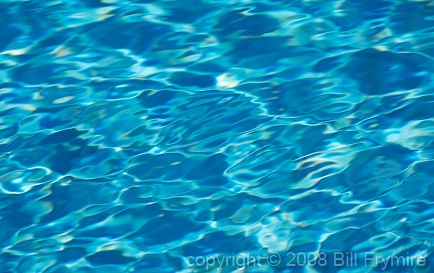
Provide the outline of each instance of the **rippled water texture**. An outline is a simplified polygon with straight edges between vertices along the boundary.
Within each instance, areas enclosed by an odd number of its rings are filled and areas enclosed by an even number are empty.
[[[36,273],[95,272],[101,273],[230,272],[434,272],[433,246],[434,234],[434,97],[433,93],[434,21],[434,2],[430,0],[330,0],[279,1],[275,0],[132,1],[114,0],[22,1],[2,0],[0,4],[0,184],[0,272]],[[258,252],[286,256],[288,252],[331,253],[335,251],[372,252],[382,256],[409,255],[427,258],[427,266],[381,269],[372,265],[334,268],[311,266],[289,268],[285,265],[251,264],[242,269],[229,265],[216,269],[188,263],[187,257],[235,257]]]

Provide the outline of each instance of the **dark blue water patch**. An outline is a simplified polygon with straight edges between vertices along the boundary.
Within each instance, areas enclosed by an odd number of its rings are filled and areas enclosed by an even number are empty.
[[[0,50],[2,50],[2,51],[8,48],[9,44],[11,43],[21,35],[23,34],[23,31],[18,28],[14,26],[7,25],[6,22],[0,22],[3,26],[6,25],[5,29],[3,29],[0,33]],[[4,13],[2,12],[2,14],[6,14]]]
[[[434,8],[432,5],[428,5],[426,1],[418,2],[409,2],[403,2],[398,4],[394,11],[390,16],[390,26],[393,32],[397,33],[402,34],[421,31],[423,29],[428,28],[432,25],[431,21],[426,18],[434,14]]]
[[[56,32],[48,34],[45,38],[38,41],[37,42],[36,47],[41,49],[39,50],[53,49],[56,47],[68,42],[69,40],[73,40],[72,33],[73,35],[73,31],[69,30],[61,30]]]
[[[202,161],[197,167],[186,175],[186,178],[191,179],[203,179],[211,173],[218,173],[219,175],[224,172],[227,167],[226,160],[226,156],[222,154],[215,154],[211,156],[210,156]]]
[[[37,150],[25,149],[19,149],[21,150],[17,150],[12,158],[14,161],[18,162],[24,166],[37,166],[39,162],[44,160],[51,155],[52,155],[51,151],[47,152],[42,149]],[[14,146],[12,145],[7,148],[12,148],[13,150]]]
[[[343,63],[342,59],[341,61],[342,56],[333,56],[335,57],[330,57],[322,59],[315,64],[316,65],[312,68],[314,72],[324,72],[329,71],[334,69]]]
[[[249,9],[249,13],[256,14],[265,14],[268,12],[273,11],[274,7],[268,3],[255,2],[251,2],[248,6],[245,6]]]
[[[274,37],[260,37],[258,38],[247,38],[240,40],[236,40],[233,45],[233,49],[230,53],[234,61],[237,59],[242,58],[240,59],[255,57],[259,55],[272,54],[279,52],[284,56],[287,40],[286,38]]]
[[[110,18],[101,23],[93,23],[90,29],[86,30],[91,37],[101,46],[119,49],[124,48],[128,48],[138,54],[142,53],[151,48],[158,38],[162,37],[163,35],[171,33],[171,28],[166,25],[151,24],[146,22],[136,23],[122,23],[114,18]]]
[[[22,260],[22,256],[17,254],[14,254],[9,252],[5,252],[0,255],[0,262],[2,265],[2,271],[7,272],[14,272],[15,269],[16,271],[17,264],[18,266],[21,260]]]
[[[434,101],[428,100],[429,101],[422,100],[424,101],[418,101],[418,103],[416,104],[412,103],[405,106],[401,108],[391,112],[390,114],[385,115],[385,118],[393,119],[396,120],[409,121],[421,119],[427,119],[432,117],[433,116],[432,112],[432,108],[434,105]]]
[[[12,249],[15,251],[23,251],[23,252],[31,250],[36,250],[37,248],[37,244],[35,241],[29,240],[23,240],[25,241],[20,241],[20,242],[15,244]]]
[[[350,163],[350,167],[346,170],[347,181],[351,181],[355,184],[364,182],[371,178],[382,177],[391,177],[404,171],[407,165],[411,163],[414,157],[414,152],[398,145],[392,144],[381,147],[359,152],[355,158]]]
[[[19,129],[19,128],[18,124],[13,124],[13,125],[6,128],[0,130],[0,138],[5,139],[13,136],[16,135]]]
[[[204,210],[195,210],[193,213],[192,220],[199,223],[206,223],[210,221],[212,221],[213,217],[213,213],[208,209]]]
[[[128,137],[129,137],[133,138],[138,137],[145,134],[149,131],[146,125],[144,125],[142,126],[136,127],[134,130],[128,133]],[[161,117],[161,115],[154,115],[156,116],[150,115],[149,118],[154,118]]]
[[[136,98],[143,107],[150,108],[158,106],[162,106],[166,105],[169,101],[176,97],[177,93],[177,92],[166,90],[159,90],[158,92],[154,92],[150,90],[148,90],[143,92]]]
[[[273,203],[273,202],[277,203],[280,201],[278,197],[271,197],[267,200],[262,200],[256,196],[241,192],[236,196],[228,196],[224,198],[217,200],[213,200],[209,206],[216,208],[218,206],[219,210],[213,212],[214,217],[214,221],[221,221],[228,220],[232,221],[231,219],[234,215],[237,210],[248,207],[255,211],[260,212],[259,205],[268,202]],[[249,221],[255,222],[260,220],[259,216],[253,213],[248,217]],[[239,201],[242,200],[242,202]]]
[[[191,33],[185,32],[174,32],[162,37],[162,38],[158,40],[155,46],[156,49],[161,50],[175,50],[184,49],[188,47],[189,46],[195,46],[197,42],[201,42],[207,38],[208,38],[208,36],[199,34],[196,36],[191,37]]]
[[[122,252],[118,250],[106,250],[108,251],[103,251],[87,256],[86,258],[90,263],[94,265],[113,264],[127,264],[132,262],[136,260],[134,257],[130,257],[124,256]]]
[[[44,36],[49,29],[47,20],[50,13],[48,12],[44,12],[44,7],[43,3],[29,2],[24,2],[17,4],[16,8],[18,12],[24,15],[19,17],[18,22],[21,24],[29,27],[30,33],[33,37],[39,37]]]
[[[42,140],[41,140],[40,144],[42,145],[57,144],[66,142],[70,142],[72,139],[76,139],[84,133],[84,131],[79,131],[75,129],[67,129],[58,132],[54,132],[54,133],[49,135]]]
[[[387,96],[384,96],[379,100],[380,104],[377,109],[382,112],[385,111],[390,111],[393,107],[398,108],[400,108],[405,105],[409,103],[411,103],[411,101],[407,100],[406,99],[407,94],[403,93],[405,94],[391,94]]]
[[[111,5],[102,1],[96,0],[88,0],[82,3],[75,3],[79,5],[84,5],[91,8],[96,8],[107,7]]]
[[[130,167],[128,173],[142,180],[149,179],[158,178],[158,170],[165,169],[165,175],[166,179],[175,179],[184,176],[186,171],[190,171],[194,168],[186,168],[191,164],[195,164],[196,160],[190,158],[186,158],[179,154],[169,154],[157,155],[145,154],[140,156],[133,159],[130,163]],[[178,162],[181,164],[172,164]]]
[[[360,18],[348,16],[330,16],[330,15],[326,17],[327,20],[333,23],[333,25],[337,27],[340,31],[344,32],[352,30],[358,27],[362,21]]]
[[[248,36],[257,36],[265,34],[273,31],[279,28],[279,24],[277,20],[269,16],[259,14],[251,15],[247,16],[241,13],[241,12],[246,10],[236,10],[228,12],[223,16],[221,16],[219,21],[214,27],[215,32],[218,38],[223,41],[234,40],[239,40],[233,35]]]
[[[105,94],[109,99],[113,99],[127,97],[129,93],[139,92],[143,92],[143,90],[158,90],[164,88],[164,85],[159,82],[150,80],[130,80],[126,81],[112,80],[106,81],[92,81],[87,84],[90,88],[96,92],[100,92],[101,94]]]
[[[69,172],[73,167],[73,160],[76,158],[80,158],[81,153],[80,149],[76,149],[72,150],[63,145],[57,145],[53,148],[57,151],[47,159],[47,163],[50,168],[51,169],[61,174],[65,174]],[[92,151],[96,151],[96,147],[94,147]]]
[[[319,221],[326,220],[320,215],[333,215],[343,213],[346,211],[350,210],[355,206],[352,204],[346,204],[341,202],[339,196],[334,196],[329,193],[321,192],[317,192],[306,196],[296,200],[297,201],[290,201],[286,203],[281,207],[285,211],[295,211],[303,207],[308,208],[310,216],[306,215],[294,215],[294,220],[302,222],[309,222],[313,217]],[[294,191],[294,195],[295,193],[298,191]]]
[[[350,1],[352,2],[347,1],[343,2],[341,9],[347,16],[361,22],[364,21],[376,19],[382,19],[387,18],[387,16],[394,7],[394,3],[392,1],[384,0],[377,1],[373,2],[368,2],[360,0],[355,1]]]
[[[402,179],[402,183],[397,187],[391,190],[387,195],[387,199],[390,199],[389,203],[400,205],[408,203],[408,200],[414,200],[419,199],[432,200],[433,198],[430,194],[434,189],[432,185],[429,184],[430,178],[430,174],[423,169],[419,167],[420,163],[415,165],[415,170],[419,172]],[[428,163],[426,167],[431,168],[433,167],[432,161]]]
[[[60,126],[63,128],[67,123],[68,122],[66,119],[59,116],[53,115],[46,115],[39,120],[39,124],[41,129],[50,129],[57,128]],[[60,108],[55,109],[38,109],[37,112],[48,113],[62,113],[62,109],[66,111],[66,108]],[[70,118],[74,118],[74,116],[72,115],[68,117]]]
[[[10,241],[10,240],[16,232],[33,224],[35,218],[34,211],[25,208],[25,204],[26,204],[28,200],[21,198],[10,204],[6,203],[4,198],[2,198],[3,207],[7,210],[2,215],[1,227],[0,232],[0,239],[3,245]]]
[[[145,182],[144,184],[138,185],[134,185],[130,187],[126,190],[121,193],[119,197],[119,199],[123,201],[124,204],[142,204],[146,202],[152,202],[152,196],[156,189],[156,187],[147,185],[152,183]]]
[[[222,232],[216,232],[206,233],[205,235],[201,240],[191,244],[182,247],[182,251],[185,256],[196,256],[211,255],[216,253],[225,254],[231,255],[231,254],[243,251],[243,249],[247,249],[251,246],[254,246],[253,242],[246,241],[244,235],[240,234],[229,236]]]
[[[195,72],[210,73],[222,73],[226,71],[226,68],[225,68],[217,63],[219,62],[207,61],[209,62],[204,62],[192,64],[189,68],[190,70]]]
[[[268,120],[269,119],[265,118],[259,120],[253,121],[253,126],[249,126],[245,127],[239,125],[243,125],[243,121],[248,121],[249,119],[247,118],[252,111],[256,109],[249,108],[243,109],[242,110],[241,106],[239,111],[230,115],[225,116],[221,115],[219,118],[219,121],[222,126],[233,125],[235,127],[232,127],[235,132],[238,132],[247,131],[261,124],[266,120]],[[232,105],[236,106],[238,105],[235,101]],[[222,111],[225,108],[221,108]],[[239,105],[240,106],[243,104]]]
[[[430,60],[420,55],[414,54],[398,54],[386,51],[380,51],[372,49],[367,49],[356,52],[352,55],[351,60],[346,67],[342,68],[342,72],[348,71],[349,76],[354,79],[359,83],[359,90],[364,93],[371,95],[386,94],[393,91],[411,89],[417,88],[426,80],[432,69],[429,66]]]
[[[320,120],[329,119],[342,114],[342,112],[349,112],[352,108],[344,94],[336,94],[325,92],[334,83],[320,84],[319,80],[314,78],[307,78],[300,80],[289,80],[285,83],[279,85],[259,84],[249,84],[240,86],[240,89],[251,92],[265,100],[268,105],[267,109],[272,114],[280,114],[285,113],[289,115],[304,116],[308,116],[312,118]],[[333,107],[329,105],[334,103]]]
[[[167,12],[168,10],[168,15],[164,17],[165,20],[176,23],[193,23],[196,21],[201,19],[201,17],[208,15],[216,9],[215,5],[210,4],[205,1],[197,0],[188,0],[181,3],[179,2],[165,2],[162,6]]]
[[[65,265],[63,264],[57,264],[50,266],[46,269],[47,273],[68,273],[70,269]]]
[[[321,251],[346,251],[344,250],[350,251],[352,247],[356,245],[365,241],[370,238],[370,233],[363,229],[350,228],[350,229],[341,230],[329,236],[321,245]]]
[[[430,56],[432,58],[434,58],[434,45],[433,45],[429,43],[428,43],[425,45],[420,47],[419,51],[424,54]]]
[[[27,141],[20,151],[19,149],[13,159],[27,166],[34,166],[39,164],[44,165],[56,172],[63,174],[68,173],[71,168],[80,168],[82,165],[81,161],[85,160],[89,163],[100,163],[99,167],[96,173],[108,173],[107,165],[114,165],[109,168],[117,166],[121,168],[124,164],[112,157],[113,150],[109,149],[100,149],[96,146],[88,145],[88,140],[80,138],[82,133],[74,129],[70,129],[49,135],[41,139],[41,136],[34,137],[31,141]],[[39,145],[39,149],[28,149],[33,145]]]
[[[209,87],[213,86],[215,83],[215,78],[211,76],[207,75],[191,73],[187,72],[175,72],[171,74],[171,76],[170,81],[174,84],[183,87],[198,87],[202,88]]]
[[[67,247],[63,249],[64,250],[58,252],[57,259],[63,263],[73,262],[78,260],[87,255],[87,250],[83,247]]]
[[[94,211],[94,214],[82,218],[78,223],[80,227],[86,227],[98,224],[98,223],[103,221],[110,217],[111,215],[115,215],[121,212],[126,210],[126,206],[118,205],[110,207],[107,206],[106,203],[89,203],[86,208],[90,211]],[[69,246],[79,246],[83,244],[88,244],[77,237],[76,239],[68,243]],[[111,193],[110,197],[114,197]],[[90,243],[92,242],[87,242]]]
[[[169,242],[183,239],[187,235],[194,232],[197,232],[204,226],[194,222],[190,219],[184,216],[177,216],[171,213],[165,213],[163,216],[155,219],[146,224],[143,228],[138,234],[146,233],[146,237],[148,237],[151,242],[148,246],[155,244],[159,244],[162,242]]]
[[[17,102],[21,100],[21,99],[17,94],[11,93],[3,93],[5,94],[0,94],[0,99],[5,102],[17,103]],[[5,116],[10,113],[15,112],[14,109],[8,108],[10,109],[2,109],[2,111],[0,113]],[[20,87],[15,86],[11,86],[6,83],[6,84],[1,85],[1,88],[11,88],[15,89]]]
[[[434,176],[434,161],[430,160],[431,161],[426,161],[418,162],[414,167],[416,173],[422,173],[426,175],[428,177]],[[429,181],[424,181],[427,182]]]
[[[114,228],[110,226],[103,226],[99,225],[95,227],[90,227],[83,230],[79,230],[75,233],[77,237],[78,236],[87,237],[93,238],[91,237],[100,237],[109,238],[112,240],[116,240],[127,235],[132,233],[136,230],[134,228],[131,224],[127,223],[124,223],[126,224],[117,224],[115,228]]]
[[[140,272],[148,273],[157,272],[166,273],[170,273],[174,270],[182,270],[185,262],[181,257],[174,257],[169,253],[152,254],[150,253],[137,260],[134,267],[135,267],[134,273],[142,273]]]
[[[223,155],[215,155],[208,158],[187,158],[178,154],[156,156],[154,155],[146,154],[138,157],[129,163],[133,166],[127,171],[132,175],[142,180],[158,178],[158,170],[165,169],[165,173],[164,178],[168,180],[181,179],[181,178],[186,179],[198,180],[201,185],[224,185],[227,181],[220,175],[226,167]],[[210,176],[210,172],[216,174]]]
[[[57,185],[53,185],[50,187],[51,193],[49,196],[43,198],[44,201],[51,202],[54,206],[53,210],[42,218],[42,222],[47,223],[65,216],[72,212],[80,210],[91,205],[97,205],[108,204],[115,198],[117,194],[108,190],[107,186],[103,183],[93,183],[89,182],[87,185],[82,183],[73,183],[63,186]],[[89,191],[95,194],[90,195],[83,190]],[[106,187],[101,189],[103,185]]]
[[[57,79],[62,75],[62,72],[69,70],[75,70],[79,67],[71,65],[49,64],[33,65],[29,64],[25,64],[14,69],[11,74],[12,77],[15,81],[22,82],[29,84],[57,83],[63,82],[67,84],[68,80],[65,78],[61,80]],[[72,79],[71,81],[74,83],[78,82],[78,80]]]

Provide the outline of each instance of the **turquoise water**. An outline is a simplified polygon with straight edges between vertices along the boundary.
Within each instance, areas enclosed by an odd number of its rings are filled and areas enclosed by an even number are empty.
[[[131,1],[114,0],[60,1],[4,1],[0,1],[0,200],[0,273],[77,273],[247,272],[434,272],[434,118],[433,72],[434,40],[434,1],[402,0],[279,1],[275,0]]]

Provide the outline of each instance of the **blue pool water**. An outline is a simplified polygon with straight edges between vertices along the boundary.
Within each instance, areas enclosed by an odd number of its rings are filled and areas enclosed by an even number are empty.
[[[434,272],[434,83],[434,2],[430,0],[287,0],[177,0],[140,1],[106,0],[13,1],[3,0],[0,4],[0,264],[0,273],[106,273],[281,272]]]

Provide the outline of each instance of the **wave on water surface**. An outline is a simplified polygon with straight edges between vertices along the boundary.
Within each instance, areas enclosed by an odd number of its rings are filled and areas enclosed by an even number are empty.
[[[150,272],[433,272],[434,208],[434,119],[433,71],[434,43],[434,4],[431,0],[327,1],[229,0],[131,1],[117,0],[57,1],[0,1],[0,160],[0,272],[41,273],[86,272]]]

